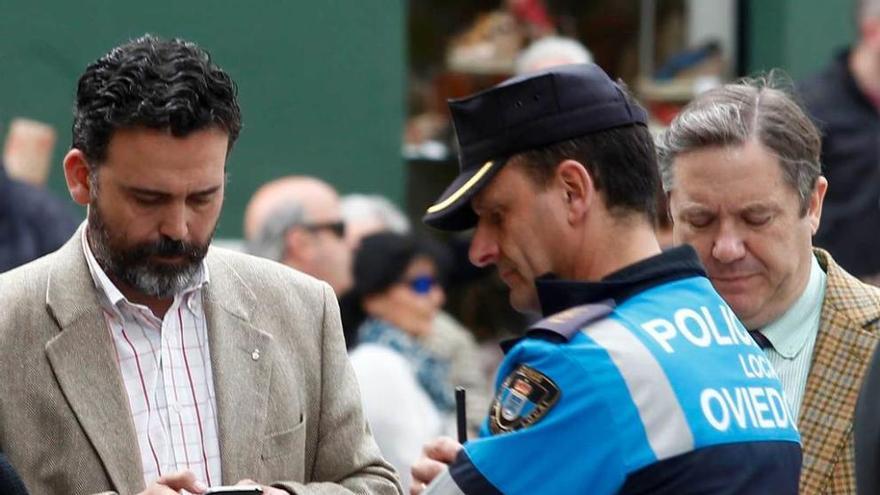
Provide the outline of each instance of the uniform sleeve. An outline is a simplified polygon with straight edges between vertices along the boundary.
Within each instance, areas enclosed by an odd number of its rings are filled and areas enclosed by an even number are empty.
[[[611,419],[613,411],[603,396],[601,384],[595,383],[566,347],[551,343],[527,341],[514,348],[500,371],[500,380],[481,438],[468,442],[445,476],[431,485],[431,494],[474,493],[569,493],[586,491],[594,494],[615,493],[625,481],[626,472]]]

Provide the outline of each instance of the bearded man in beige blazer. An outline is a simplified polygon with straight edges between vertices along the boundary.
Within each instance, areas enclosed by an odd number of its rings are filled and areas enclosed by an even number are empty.
[[[116,48],[88,67],[78,83],[72,147],[63,161],[67,185],[75,202],[88,206],[88,220],[59,251],[0,276],[3,309],[0,313],[0,438],[0,447],[21,475],[30,492],[42,494],[204,492],[208,486],[242,483],[262,485],[263,493],[401,493],[393,470],[382,460],[362,415],[356,383],[346,357],[335,296],[328,285],[276,263],[209,247],[224,197],[226,157],[241,128],[234,84],[204,50],[189,42],[145,36]]]

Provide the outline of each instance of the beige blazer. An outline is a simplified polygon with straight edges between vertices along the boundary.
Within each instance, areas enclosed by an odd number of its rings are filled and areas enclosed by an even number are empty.
[[[880,289],[860,282],[837,265],[827,252],[815,248],[818,261],[827,274],[826,292],[821,311],[820,325],[799,417],[799,429],[802,437],[803,453],[803,464],[800,482],[800,494],[855,494],[853,431],[854,411],[861,384],[880,334]]]
[[[357,384],[345,353],[337,304],[330,286],[278,264],[212,247],[206,258],[211,280],[203,294],[217,403],[223,483],[230,484],[247,477],[265,484],[278,484],[295,493],[401,493],[393,468],[383,461],[363,418]],[[113,343],[105,325],[77,232],[59,251],[0,276],[0,445],[33,494],[86,494],[100,492],[137,493],[144,488],[141,463],[127,397],[113,354]]]

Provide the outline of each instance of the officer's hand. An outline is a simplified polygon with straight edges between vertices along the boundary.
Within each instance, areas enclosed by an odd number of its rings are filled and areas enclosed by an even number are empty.
[[[188,470],[184,470],[165,475],[161,477],[144,491],[139,495],[178,495],[182,489],[193,494],[201,494],[208,488],[203,483],[197,480],[195,474]]]
[[[423,456],[412,465],[411,472],[413,480],[410,491],[411,495],[419,495],[431,481],[448,468],[448,465],[453,462],[463,446],[451,438],[447,437],[439,437],[427,443],[423,447]]]

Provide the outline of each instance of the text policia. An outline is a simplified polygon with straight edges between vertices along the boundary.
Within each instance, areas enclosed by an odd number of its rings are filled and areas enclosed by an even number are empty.
[[[669,354],[675,353],[677,346],[692,350],[704,348],[736,346],[742,349],[735,354],[745,378],[756,381],[753,386],[712,387],[703,389],[700,393],[700,407],[708,423],[718,431],[728,431],[732,426],[740,429],[757,428],[761,429],[788,428],[792,421],[791,414],[784,399],[777,387],[760,384],[764,380],[778,378],[774,368],[743,326],[738,323],[731,309],[725,305],[718,305],[724,324],[719,325],[709,308],[700,306],[699,311],[692,308],[682,308],[674,311],[672,321],[660,317],[639,325],[663,351]]]

